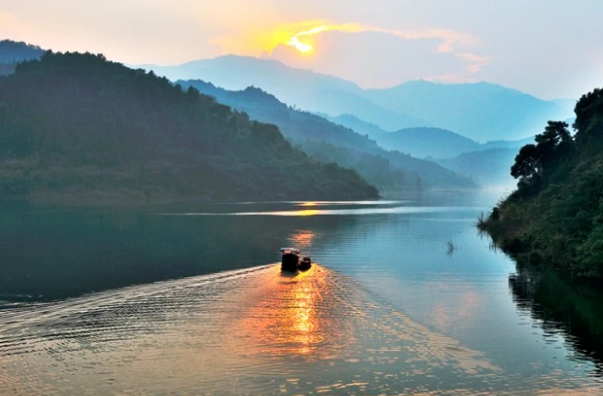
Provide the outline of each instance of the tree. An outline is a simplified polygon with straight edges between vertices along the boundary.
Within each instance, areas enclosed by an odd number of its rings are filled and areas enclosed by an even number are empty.
[[[543,172],[547,172],[561,159],[572,152],[574,147],[574,142],[568,129],[569,125],[567,123],[558,121],[549,121],[544,133],[536,135],[535,141],[538,143],[536,147],[540,157],[541,163],[543,168]]]
[[[514,165],[511,168],[511,174],[514,178],[519,179],[518,187],[520,191],[534,185],[540,179],[542,167],[540,154],[538,148],[533,144],[528,144],[522,148],[517,156],[516,156]]]
[[[582,96],[575,108],[576,120],[573,127],[578,131],[577,136],[581,136],[587,133],[588,126],[594,115],[603,113],[603,88],[599,88],[594,90],[591,92]]]

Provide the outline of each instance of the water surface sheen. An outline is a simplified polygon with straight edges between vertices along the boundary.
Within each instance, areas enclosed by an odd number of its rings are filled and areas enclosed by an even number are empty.
[[[489,240],[478,235],[474,226],[477,215],[495,201],[489,198],[451,194],[417,200],[383,202],[247,203],[232,205],[187,205],[104,210],[23,209],[2,214],[1,242],[0,321],[0,395],[195,395],[328,394],[387,395],[408,394],[431,395],[601,395],[601,295],[593,289],[578,288],[557,277],[516,269],[511,259],[491,248]],[[279,246],[296,245],[319,262],[308,273],[282,274],[276,263]]]

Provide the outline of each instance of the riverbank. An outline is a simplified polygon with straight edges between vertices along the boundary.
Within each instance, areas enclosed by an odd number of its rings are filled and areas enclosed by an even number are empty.
[[[541,134],[536,135],[534,144],[528,144],[520,150],[511,169],[512,176],[518,179],[517,190],[499,203],[488,217],[480,219],[478,226],[491,235],[495,243],[522,263],[550,268],[581,278],[603,279],[603,154],[603,89],[597,89],[580,99],[575,108],[576,120],[573,126],[573,136],[567,123],[550,121]]]

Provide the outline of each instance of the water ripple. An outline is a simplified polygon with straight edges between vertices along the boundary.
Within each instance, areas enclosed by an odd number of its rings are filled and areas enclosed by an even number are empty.
[[[570,390],[577,394],[593,394],[601,389],[592,384],[566,378],[562,371],[551,371],[546,376],[510,378],[481,352],[469,349],[455,340],[426,328],[373,297],[351,278],[317,265],[306,273],[289,276],[281,274],[276,265],[128,288],[55,303],[16,306],[0,311],[0,395],[134,395],[195,394],[228,395],[285,394],[395,394],[406,393],[432,395],[507,394],[531,394],[538,388],[543,394],[562,394]]]

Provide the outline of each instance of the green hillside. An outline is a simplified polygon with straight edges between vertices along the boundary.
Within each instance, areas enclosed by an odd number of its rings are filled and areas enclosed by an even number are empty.
[[[519,180],[518,189],[495,208],[489,218],[481,224],[504,250],[518,257],[520,261],[567,271],[577,276],[603,278],[603,89],[597,89],[580,99],[575,108],[576,118],[574,125],[575,133],[573,137],[566,122],[550,122],[542,134],[537,135],[535,144],[526,145],[520,151],[511,170],[513,176]]]
[[[46,202],[70,202],[87,203],[128,198],[159,200],[193,197],[210,200],[311,199],[372,199],[378,196],[377,191],[356,173],[333,164],[318,163],[290,145],[283,137],[276,126],[250,121],[247,115],[238,113],[193,89],[184,92],[164,78],[108,61],[101,55],[47,52],[41,59],[18,64],[15,74],[0,79],[0,197]]]

